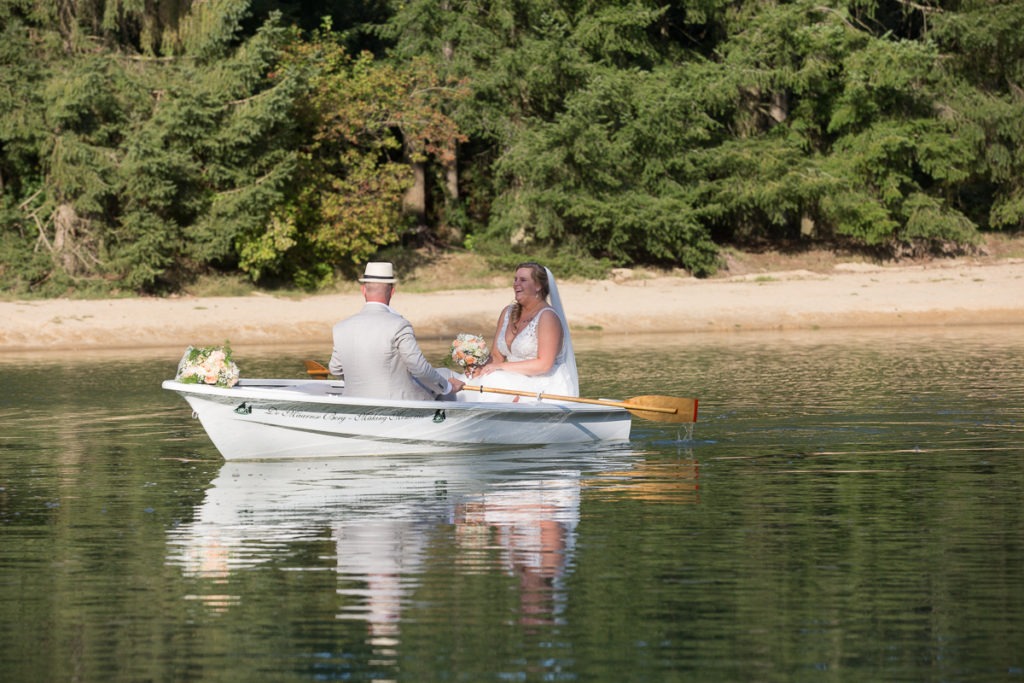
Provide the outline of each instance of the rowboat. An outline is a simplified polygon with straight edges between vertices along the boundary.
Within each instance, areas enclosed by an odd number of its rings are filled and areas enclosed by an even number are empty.
[[[621,402],[550,400],[542,395],[515,402],[388,400],[344,397],[342,381],[317,379],[243,379],[231,388],[166,380],[161,386],[185,398],[215,446],[226,460],[273,459],[450,452],[455,450],[615,441],[628,441],[631,429],[631,413]]]

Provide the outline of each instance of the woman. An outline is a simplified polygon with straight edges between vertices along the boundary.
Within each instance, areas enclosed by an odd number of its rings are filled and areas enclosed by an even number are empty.
[[[471,381],[487,387],[576,397],[579,396],[578,375],[569,329],[554,278],[550,271],[534,262],[525,262],[516,267],[513,283],[515,302],[504,308],[499,316],[491,352],[491,360],[472,374]],[[485,393],[468,395],[464,392],[459,396],[465,400],[516,400],[512,396]]]

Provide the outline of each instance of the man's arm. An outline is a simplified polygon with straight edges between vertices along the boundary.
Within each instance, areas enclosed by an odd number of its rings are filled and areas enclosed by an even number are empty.
[[[436,395],[444,395],[461,389],[463,383],[453,378],[451,382],[435,369],[424,356],[416,340],[411,324],[406,322],[396,334],[396,345],[409,373],[425,387]]]
[[[336,328],[332,333],[333,341],[332,354],[328,366],[330,373],[336,377],[343,377],[344,369],[338,354],[338,336],[339,332]]]

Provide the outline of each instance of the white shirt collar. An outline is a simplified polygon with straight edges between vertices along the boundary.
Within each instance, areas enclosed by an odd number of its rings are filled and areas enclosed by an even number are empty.
[[[388,310],[389,312],[397,314],[397,311],[388,305],[381,302],[369,301],[365,303],[368,305],[379,306]]]

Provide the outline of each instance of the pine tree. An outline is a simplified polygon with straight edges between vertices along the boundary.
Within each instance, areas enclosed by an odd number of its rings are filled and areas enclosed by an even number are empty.
[[[52,268],[53,235],[47,226],[54,207],[46,193],[40,168],[40,149],[46,137],[44,97],[37,84],[45,79],[45,63],[55,41],[52,35],[39,31],[40,24],[32,0],[0,0],[0,281],[15,292],[43,279]]]
[[[148,117],[139,124],[127,145],[121,176],[121,203],[124,210],[115,232],[114,259],[132,287],[145,287],[166,276],[174,280],[188,276],[190,264],[238,265],[237,246],[265,233],[273,210],[287,195],[296,161],[296,129],[291,115],[293,104],[305,86],[299,73],[287,78],[276,71],[289,32],[268,24],[238,48],[232,48],[241,14],[210,15],[215,8],[207,6],[207,12],[191,15],[183,25],[183,45],[202,58],[176,60],[158,68],[163,88],[157,91]]]
[[[3,121],[34,120],[18,134],[35,142],[38,185],[29,185],[30,174],[19,178],[16,208],[5,192],[6,210],[15,212],[15,229],[5,233],[5,253],[38,253],[42,244],[51,256],[47,267],[37,258],[27,260],[21,276],[8,279],[25,287],[44,281],[52,288],[102,286],[108,283],[134,290],[171,286],[213,265],[231,266],[237,263],[237,244],[266,230],[273,208],[283,201],[294,169],[296,143],[292,107],[304,87],[300,73],[286,79],[276,72],[285,44],[295,36],[271,22],[247,39],[240,31],[249,3],[245,0],[210,0],[200,3],[164,3],[159,12],[142,1],[76,2],[69,0],[50,6],[13,5],[5,28],[22,43],[37,34],[40,85],[27,89],[25,77],[15,80],[32,95],[3,115]],[[14,146],[4,138],[4,165],[15,167]]]
[[[1010,0],[988,2],[969,0],[957,3],[942,3],[928,12],[930,36],[944,53],[943,68],[957,84],[939,103],[945,118],[954,121],[959,135],[968,141],[972,150],[972,162],[967,177],[950,189],[949,197],[981,227],[1020,230],[1024,225],[1024,4]]]

